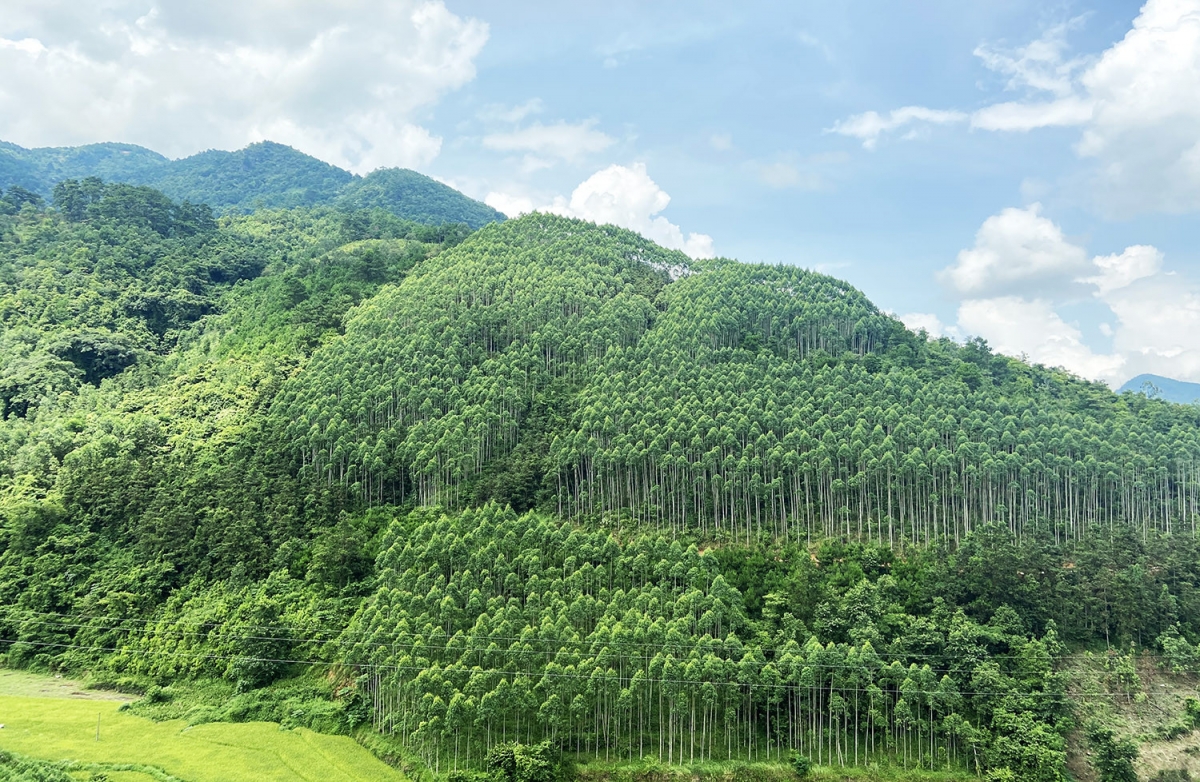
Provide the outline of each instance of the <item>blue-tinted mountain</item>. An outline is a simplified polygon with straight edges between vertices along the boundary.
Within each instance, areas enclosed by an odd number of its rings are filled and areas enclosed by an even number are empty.
[[[1130,391],[1143,394],[1151,398],[1159,399],[1180,404],[1189,404],[1200,402],[1200,383],[1195,383],[1177,380],[1153,374],[1141,374],[1128,381],[1118,389],[1118,392]]]
[[[0,142],[0,189],[17,185],[48,197],[55,183],[67,179],[80,179],[93,176],[109,181],[139,184],[148,184],[161,175],[162,170],[172,162],[168,158],[143,147],[131,144],[109,143],[92,144],[78,147],[51,147],[28,149],[6,142]]]
[[[397,216],[426,224],[464,223],[474,228],[505,218],[499,212],[417,172],[403,169],[382,169],[363,178],[287,146],[268,141],[256,143],[236,151],[210,150],[176,161],[137,145],[110,143],[29,149],[0,141],[0,189],[19,186],[49,198],[55,184],[63,180],[97,177],[105,181],[152,186],[175,200],[209,204],[218,213],[247,213],[257,209],[325,205],[353,208],[381,208]]]

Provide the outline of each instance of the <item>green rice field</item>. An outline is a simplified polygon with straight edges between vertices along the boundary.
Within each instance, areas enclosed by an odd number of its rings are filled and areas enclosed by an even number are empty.
[[[401,773],[383,763],[349,737],[324,735],[305,729],[283,730],[275,723],[216,723],[188,726],[183,720],[158,723],[119,710],[121,700],[99,698],[71,682],[0,670],[0,696],[0,749],[38,759],[76,762],[83,770],[102,771],[110,782],[163,782],[172,778],[188,782],[353,782],[405,780]]]

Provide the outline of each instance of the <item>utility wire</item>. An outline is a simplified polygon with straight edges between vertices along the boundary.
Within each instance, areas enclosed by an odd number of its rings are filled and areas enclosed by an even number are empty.
[[[690,651],[705,647],[702,643],[688,644],[675,644],[618,640],[558,639],[518,636],[478,636],[462,635],[463,643],[506,641],[510,642],[555,644],[561,646],[592,647],[599,643],[612,648],[649,648],[658,650],[675,649]],[[221,628],[231,622],[195,622],[180,620],[124,618],[37,611],[9,608],[7,612],[24,611],[27,615],[82,620],[82,623],[59,625],[67,628],[90,629],[135,630],[121,625],[97,625],[93,622],[116,622],[149,625],[170,625],[206,628]],[[346,628],[339,631],[331,630],[328,637],[297,638],[291,635],[275,636],[265,635],[228,636],[253,640],[309,642],[331,641],[343,636],[380,637],[379,632]],[[874,652],[881,659],[909,660],[918,659],[943,659],[951,657],[962,657],[964,651],[933,653]],[[285,625],[242,625],[242,631],[285,631],[293,629]],[[1046,656],[1053,660],[1085,659],[1097,654],[1085,651]],[[1023,659],[1023,654],[990,654],[984,648],[976,647],[987,659],[1000,660]],[[1163,659],[1165,655],[1141,653],[1140,658]],[[718,637],[711,637],[711,644],[722,646],[728,642]],[[626,658],[647,659],[651,658],[621,653]],[[179,634],[202,636],[204,633],[183,631]],[[765,653],[778,654],[778,649],[761,649]],[[445,633],[447,640],[451,640],[459,634]],[[455,649],[451,646],[438,647],[426,646],[426,648]],[[752,642],[748,641],[741,645],[754,647]],[[400,636],[383,634],[386,639]],[[41,624],[36,619],[29,624]]]
[[[165,650],[139,649],[93,645],[0,639],[0,644],[15,646],[23,645],[42,648],[131,654],[135,656],[150,657],[157,656],[198,660],[262,662],[295,665],[346,667],[372,671],[456,673],[447,667],[347,662],[335,663],[325,660],[193,652],[173,652]],[[1029,690],[975,691],[942,691],[898,687],[893,690],[902,696],[906,693],[940,697],[1005,697],[1010,696],[1048,698],[1056,702],[1125,697],[1111,693],[1058,693]],[[779,689],[790,691],[813,689],[799,684],[781,683],[744,683],[726,680],[722,681],[655,678],[642,679],[649,684],[669,684],[695,686],[744,687],[751,689]],[[532,682],[544,679],[580,680],[587,681],[620,679],[607,673],[593,674],[543,671],[539,672],[479,669],[483,673],[493,676],[522,677]],[[870,688],[857,686],[853,687],[830,685],[830,691],[872,694]],[[461,673],[475,673],[464,668]],[[634,677],[626,677],[631,683]]]

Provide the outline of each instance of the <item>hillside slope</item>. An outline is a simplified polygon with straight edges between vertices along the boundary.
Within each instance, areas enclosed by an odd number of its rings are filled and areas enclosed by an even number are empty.
[[[523,508],[539,505],[572,517],[615,513],[705,535],[798,537],[845,535],[889,542],[958,539],[981,522],[998,521],[1016,531],[1043,526],[1057,537],[1080,538],[1092,523],[1127,523],[1143,530],[1191,529],[1196,500],[1199,411],[1114,395],[1102,386],[991,354],[985,344],[920,340],[843,282],[798,268],[690,261],[625,232],[539,214],[488,227],[350,316],[347,339],[324,348],[277,401],[304,469],[371,497],[461,506],[493,496]],[[504,479],[505,495],[487,489],[497,471],[524,476],[522,489]]]
[[[163,167],[169,165],[169,159],[148,149],[132,144],[104,143],[73,147],[57,147],[34,149],[26,149],[7,142],[0,142],[0,189],[18,185],[48,198],[55,183],[67,179],[80,179],[93,176],[106,180],[144,184],[159,175]]]
[[[0,141],[0,190],[17,185],[49,198],[55,184],[63,180],[96,177],[106,181],[152,186],[176,200],[207,204],[218,212],[247,212],[260,208],[287,208],[333,204],[351,209],[380,208],[404,219],[431,224],[458,222],[477,228],[486,223],[505,219],[499,212],[423,175],[403,169],[383,169],[362,178],[279,143],[259,142],[233,152],[211,150],[174,161],[137,145],[107,143],[73,147],[28,149]]]
[[[434,224],[444,222],[462,223],[476,229],[492,222],[504,221],[503,215],[485,204],[467,198],[454,189],[431,178],[407,169],[386,168],[377,170],[361,178],[356,178],[340,190],[333,204],[341,209],[356,210],[379,208],[417,222]]]
[[[1194,534],[1200,413],[992,354],[984,342],[961,344],[910,333],[845,282],[797,268],[692,260],[624,230],[540,214],[466,231],[402,221],[378,209],[295,208],[219,219],[142,186],[75,182],[60,209],[0,198],[0,564],[0,642],[6,664],[80,671],[154,690],[138,708],[174,718],[271,720],[355,730],[366,722],[435,772],[487,766],[489,754],[515,738],[529,758],[542,740],[581,763],[647,762],[730,770],[752,761],[780,772],[792,751],[828,768],[882,764],[917,770],[1060,782],[1077,705],[1068,690],[1069,659],[1083,649],[1136,644],[1200,668],[1200,562]]]

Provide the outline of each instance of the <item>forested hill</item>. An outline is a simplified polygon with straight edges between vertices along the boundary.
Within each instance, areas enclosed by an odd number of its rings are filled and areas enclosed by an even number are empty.
[[[263,141],[233,152],[212,150],[174,161],[137,145],[108,143],[71,147],[27,149],[0,141],[0,190],[17,186],[49,199],[58,181],[95,177],[105,181],[152,186],[176,200],[207,204],[217,212],[247,212],[260,208],[289,208],[302,206],[337,205],[352,208],[382,208],[401,218],[429,224],[464,223],[475,229],[486,223],[505,219],[499,212],[429,177],[404,169],[380,169],[362,178],[281,144]]]
[[[1111,704],[1134,703],[1137,653],[1145,649],[1186,676],[1200,665],[1200,560],[1195,543],[1200,409],[1111,391],[1060,371],[994,355],[981,340],[960,344],[911,333],[843,281],[794,267],[691,260],[626,231],[538,213],[471,231],[398,219],[366,178],[343,204],[223,215],[136,185],[64,180],[48,204],[16,186],[0,195],[0,647],[4,664],[68,670],[148,691],[144,713],[187,720],[270,719],[352,732],[438,774],[553,754],[582,762],[775,763],[902,767],[1055,782],[1065,777],[1069,736],[1103,757],[1129,757]],[[1109,650],[1098,663],[1109,691],[1074,678],[1089,649]],[[1166,716],[1188,732],[1198,718],[1179,701]]]
[[[1119,397],[1100,385],[993,354],[978,340],[965,345],[919,339],[840,280],[800,269],[690,260],[618,231],[539,216],[485,229],[369,302],[347,319],[347,338],[325,347],[277,399],[303,472],[346,487],[367,504],[408,500],[460,507],[494,497],[519,509],[542,507],[571,518],[614,515],[703,536],[802,538],[843,535],[889,543],[956,540],[982,522],[999,521],[1016,532],[1050,520],[1055,535],[1078,539],[1092,524],[1131,524],[1141,531],[1192,528],[1197,492],[1198,410]]]

